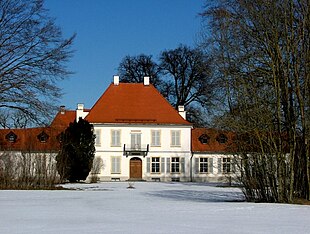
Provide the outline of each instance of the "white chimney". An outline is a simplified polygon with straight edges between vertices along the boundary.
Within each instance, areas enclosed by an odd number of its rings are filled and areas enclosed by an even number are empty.
[[[88,111],[84,111],[84,104],[79,103],[78,105],[77,103],[76,117],[76,121],[80,120],[78,119],[80,118],[84,119],[88,114]]]
[[[183,118],[184,119],[186,120],[186,112],[183,105],[179,105],[181,106],[178,106],[178,111],[179,113]]]
[[[144,84],[145,86],[149,86],[150,84],[150,77],[146,76],[144,78]]]
[[[114,86],[115,84],[116,86],[119,85],[119,76],[115,75],[113,77]]]

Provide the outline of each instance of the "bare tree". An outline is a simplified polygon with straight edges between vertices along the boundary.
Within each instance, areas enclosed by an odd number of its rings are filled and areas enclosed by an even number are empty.
[[[166,50],[161,53],[159,66],[152,60],[152,56],[149,56],[142,54],[138,56],[126,56],[120,64],[118,69],[121,77],[121,81],[137,83],[143,82],[143,76],[149,76],[152,83],[169,102],[177,109],[179,105],[184,105],[187,109],[189,120],[199,126],[205,125],[206,121],[204,111],[212,102],[214,96],[213,89],[214,84],[212,80],[209,64],[209,59],[203,52],[198,49],[192,49],[188,46],[180,45],[179,47],[173,50]]]
[[[55,25],[53,19],[48,16],[48,12],[43,6],[43,0],[30,0],[26,1],[14,0],[2,0],[0,3],[0,99],[0,108],[9,112],[20,111],[29,119],[33,121],[40,122],[46,118],[51,111],[54,111],[54,102],[61,96],[61,92],[55,83],[59,80],[64,78],[70,73],[67,69],[65,64],[72,54],[71,47],[75,35],[67,39],[63,39],[60,28]]]
[[[152,83],[155,87],[159,86],[161,82],[160,77],[160,70],[157,64],[152,60],[152,56],[150,56],[143,54],[141,54],[137,56],[126,56],[121,62],[118,69],[120,76],[122,82],[129,83],[139,83],[143,82],[143,78],[146,76],[150,77]]]
[[[180,105],[186,106],[192,103],[198,103],[203,106],[209,103],[212,96],[213,90],[210,73],[209,64],[209,59],[203,52],[198,49],[192,49],[187,46],[181,45],[177,48],[172,50],[167,50],[162,52],[160,58],[160,66],[162,71],[167,77],[167,82],[170,88],[169,100],[176,108]]]
[[[228,113],[220,119],[225,126],[237,132],[239,136],[239,153],[243,158],[242,173],[242,181],[245,185],[247,198],[254,199],[281,202],[292,202],[295,197],[310,199],[309,150],[309,123],[306,118],[309,113],[310,80],[309,73],[310,45],[309,41],[310,25],[310,7],[309,0],[294,1],[296,0],[274,1],[261,0],[257,1],[238,0],[232,1],[219,0],[216,4],[206,10],[202,15],[212,30],[212,37],[205,41],[213,53],[215,70],[221,82],[226,99]],[[249,147],[251,144],[256,147]]]

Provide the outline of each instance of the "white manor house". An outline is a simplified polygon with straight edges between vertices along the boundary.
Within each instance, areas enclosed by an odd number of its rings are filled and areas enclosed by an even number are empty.
[[[59,141],[58,136],[70,123],[81,117],[93,124],[96,137],[95,143],[96,151],[95,156],[102,159],[103,165],[98,175],[100,181],[119,181],[134,180],[157,181],[189,181],[202,182],[207,181],[212,182],[230,180],[234,175],[233,159],[229,147],[232,143],[233,134],[213,129],[193,128],[192,124],[186,120],[186,112],[183,106],[179,106],[178,111],[173,108],[169,103],[149,81],[148,77],[144,77],[144,83],[121,83],[118,76],[114,76],[113,81],[91,109],[85,109],[83,104],[78,104],[76,111],[68,110],[62,107],[49,127],[43,128],[15,129],[0,129],[0,148],[1,152],[10,151],[19,152],[26,151],[48,153],[56,155],[59,149]]]

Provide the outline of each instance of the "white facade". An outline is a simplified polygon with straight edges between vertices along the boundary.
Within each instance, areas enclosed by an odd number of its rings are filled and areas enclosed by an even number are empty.
[[[94,124],[94,130],[96,137],[96,157],[102,158],[103,162],[103,168],[98,176],[102,181],[117,180],[140,179],[149,181],[153,180],[164,181],[169,181],[173,180],[180,181],[188,181],[190,177],[189,169],[191,154],[191,126],[185,126],[139,125]],[[141,179],[134,175],[132,170],[141,170]],[[139,168],[134,168],[132,161],[136,161]],[[145,152],[146,155],[140,155],[140,152]],[[126,150],[130,151],[126,157]],[[138,150],[134,152],[130,150]]]
[[[192,169],[191,180],[197,182],[230,182],[236,179],[236,175],[237,167],[234,156],[231,154],[211,153],[201,152],[197,153],[193,153],[192,161]]]

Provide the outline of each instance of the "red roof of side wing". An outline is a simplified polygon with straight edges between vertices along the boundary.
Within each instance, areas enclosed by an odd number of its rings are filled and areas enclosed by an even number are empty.
[[[121,83],[118,85],[111,84],[108,88],[95,104],[85,119],[91,123],[128,123],[151,124],[170,124],[191,125],[191,123],[183,119],[179,114],[155,88],[153,85],[145,85],[141,83],[136,84],[134,83]]]
[[[214,129],[206,128],[194,128],[196,129],[192,129],[192,145],[192,151],[195,152],[199,152],[203,153],[210,152],[214,153],[217,152],[234,152],[235,149],[233,144],[234,134],[231,132],[222,131]],[[222,143],[219,139],[221,135],[225,137],[226,141]],[[203,142],[201,138],[207,138],[206,142]]]
[[[52,122],[50,126],[53,128],[60,129],[62,131],[68,127],[70,123],[75,121],[76,115],[76,111],[69,110],[65,110],[64,112],[59,111]]]

